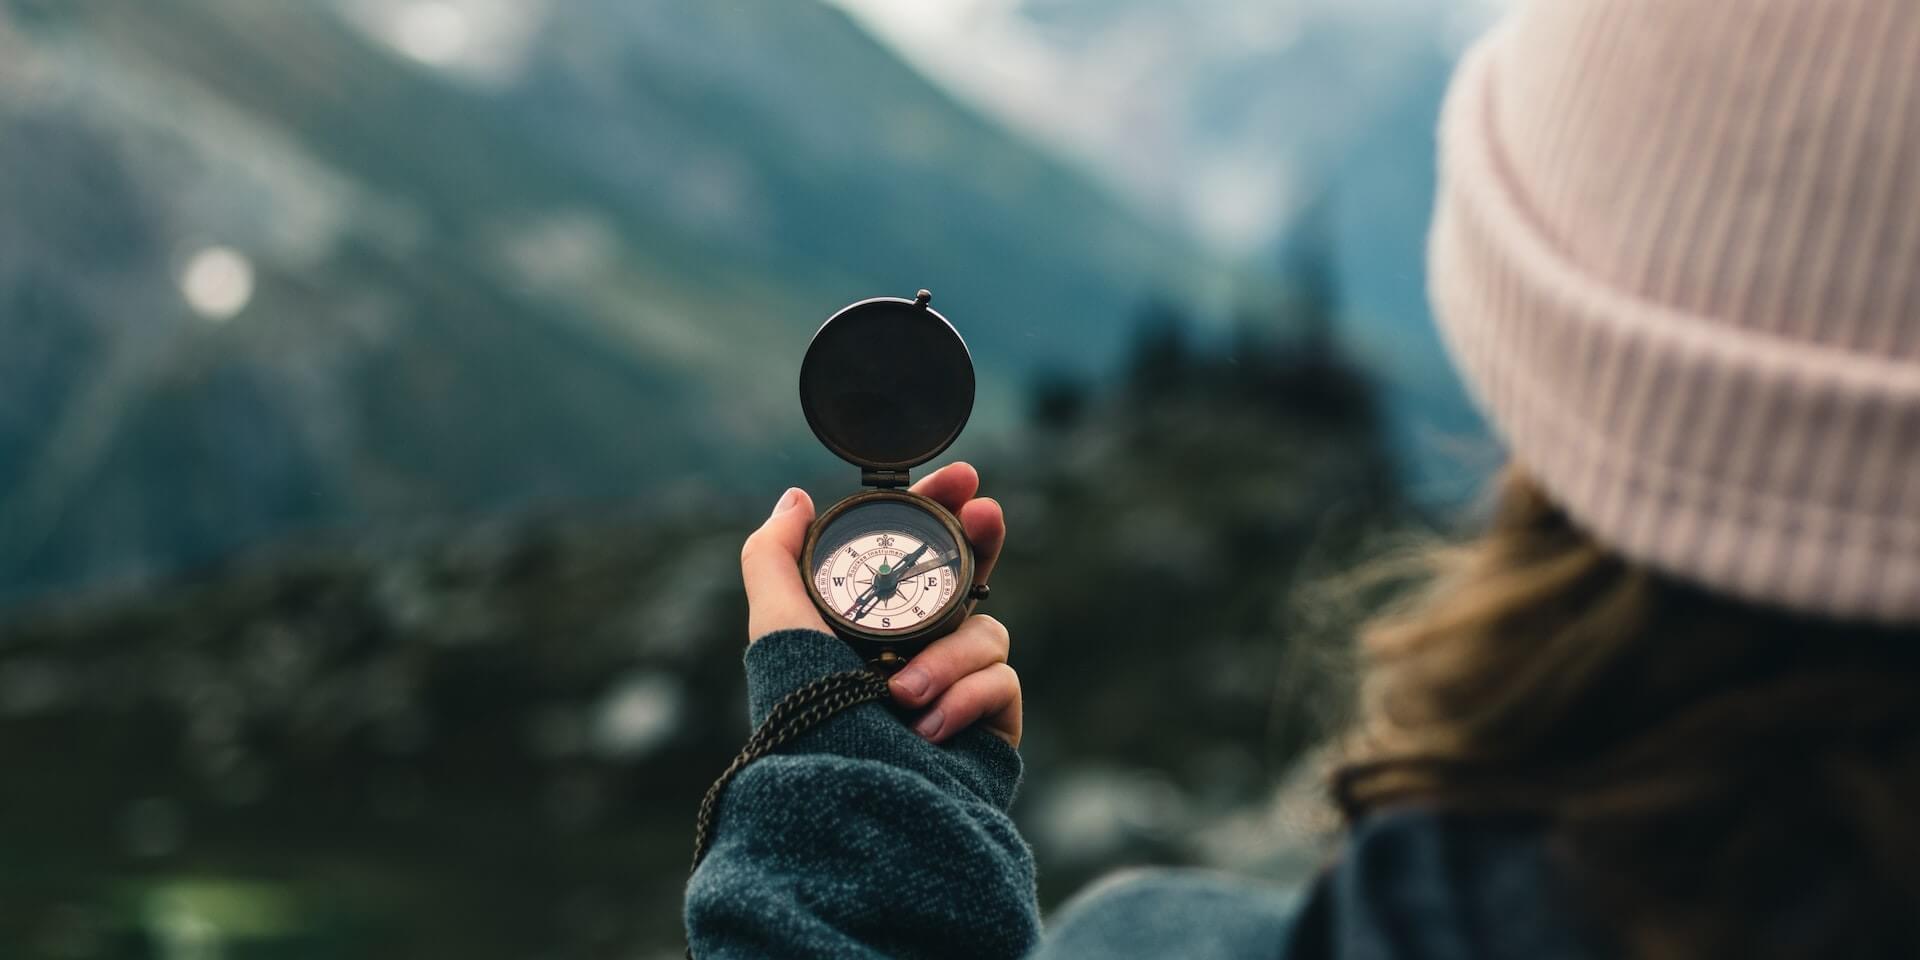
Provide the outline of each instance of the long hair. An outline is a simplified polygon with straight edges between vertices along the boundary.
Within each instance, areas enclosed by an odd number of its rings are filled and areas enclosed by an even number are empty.
[[[1408,804],[1464,813],[1511,813],[1539,817],[1590,921],[1621,936],[1621,947],[1639,957],[1920,956],[1920,629],[1836,622],[1782,612],[1716,595],[1628,562],[1589,539],[1521,474],[1509,473],[1487,534],[1435,558],[1435,575],[1417,598],[1362,630],[1359,717],[1333,782],[1336,800],[1350,821],[1375,810]]]

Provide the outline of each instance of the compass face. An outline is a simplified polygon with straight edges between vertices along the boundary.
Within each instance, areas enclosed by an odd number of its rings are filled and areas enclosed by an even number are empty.
[[[911,632],[942,616],[961,595],[962,548],[942,522],[926,510],[908,501],[874,500],[855,504],[830,519],[820,534],[810,561],[811,585],[822,605],[859,629],[881,636]]]

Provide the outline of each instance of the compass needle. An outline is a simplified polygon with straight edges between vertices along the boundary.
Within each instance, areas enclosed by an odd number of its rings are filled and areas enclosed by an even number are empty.
[[[902,581],[911,580],[921,574],[954,564],[959,558],[958,553],[954,552],[924,562],[901,575]]]

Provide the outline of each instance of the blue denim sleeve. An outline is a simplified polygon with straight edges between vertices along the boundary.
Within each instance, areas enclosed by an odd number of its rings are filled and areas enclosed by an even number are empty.
[[[741,772],[719,804],[710,852],[687,886],[684,922],[695,958],[837,957],[972,958],[1021,957],[1038,941],[1040,927],[1031,854],[1006,813],[1021,777],[1020,757],[990,732],[967,730],[944,745],[932,745],[911,732],[886,704],[872,703],[850,709]],[[855,653],[829,634],[787,630],[762,637],[746,654],[751,720],[757,725],[781,697],[813,679],[863,665]]]

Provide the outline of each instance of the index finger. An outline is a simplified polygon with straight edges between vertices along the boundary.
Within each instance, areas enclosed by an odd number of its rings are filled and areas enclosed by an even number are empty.
[[[986,584],[1005,540],[1006,530],[1003,512],[998,502],[990,498],[977,498],[966,503],[957,514],[975,553],[976,562],[974,584]]]
[[[964,461],[957,461],[943,467],[924,477],[910,487],[911,491],[938,502],[950,512],[958,514],[966,502],[973,498],[979,489],[979,475],[972,465]]]
[[[980,487],[979,473],[966,461],[956,461],[924,477],[910,488],[914,492],[934,500],[950,511],[960,520],[976,555],[975,584],[985,583],[996,562],[1005,538],[1004,518],[998,503],[986,498],[974,499]]]

